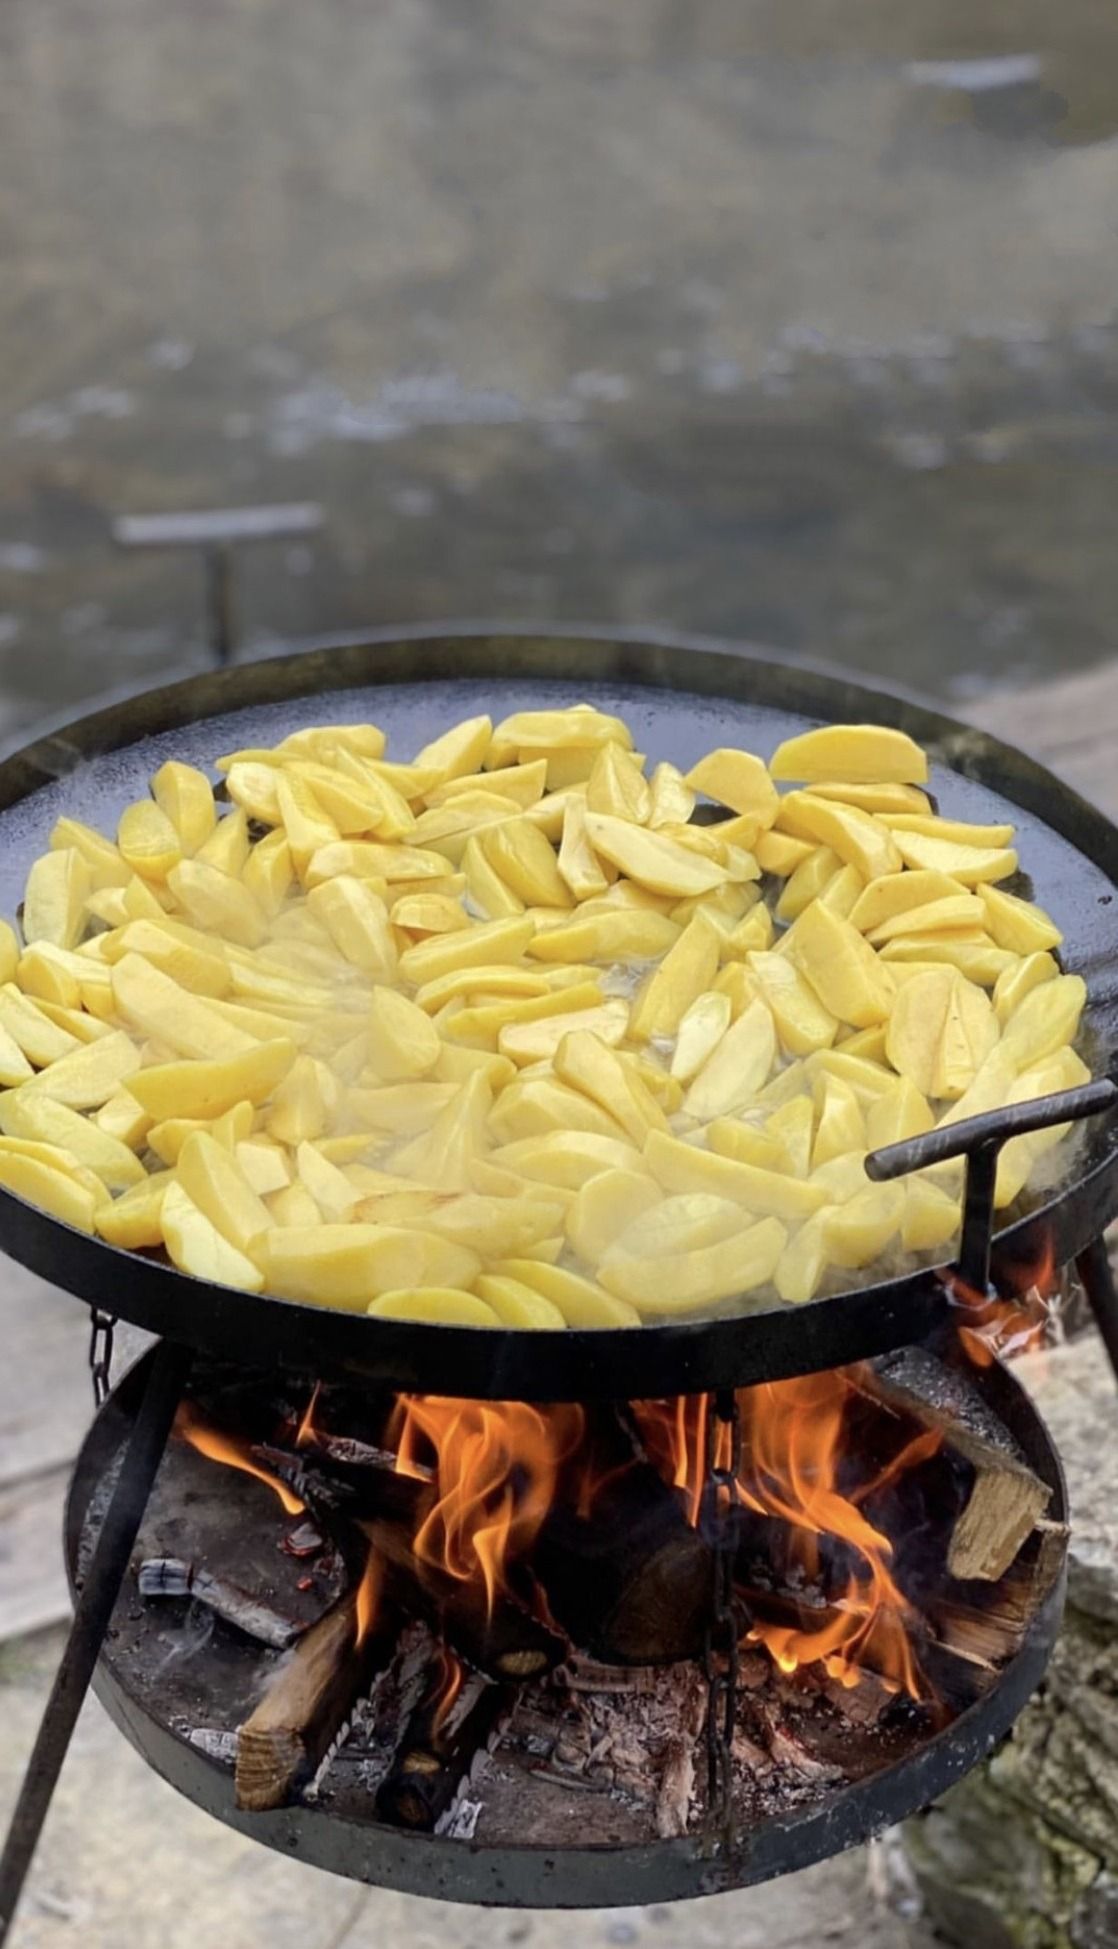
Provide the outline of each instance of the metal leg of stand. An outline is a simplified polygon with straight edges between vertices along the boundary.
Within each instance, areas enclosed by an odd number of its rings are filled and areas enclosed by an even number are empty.
[[[105,1636],[191,1365],[190,1350],[165,1342],[158,1349],[92,1560],[79,1597],[66,1647],[53,1685],[0,1860],[0,1946],[6,1942],[21,1893]]]
[[[1101,1237],[1092,1242],[1076,1260],[1076,1268],[1113,1368],[1118,1378],[1118,1298],[1105,1239]]]

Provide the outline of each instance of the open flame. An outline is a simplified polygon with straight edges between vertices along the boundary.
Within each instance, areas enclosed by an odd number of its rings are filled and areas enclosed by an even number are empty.
[[[579,1444],[585,1423],[581,1409],[573,1406],[542,1409],[520,1402],[487,1402],[431,1396],[400,1396],[386,1434],[400,1472],[427,1479],[434,1464],[433,1498],[413,1540],[416,1558],[460,1581],[482,1580],[489,1616],[507,1585],[509,1563],[531,1549],[554,1499],[560,1468]]]
[[[441,1687],[435,1702],[432,1729],[436,1736],[446,1724],[461,1693],[465,1680],[465,1668],[454,1652],[444,1644],[439,1646],[438,1663],[434,1682]]]
[[[383,1567],[374,1549],[370,1549],[363,1574],[357,1589],[355,1599],[355,1624],[354,1641],[358,1650],[364,1644],[374,1623],[379,1606],[383,1583]]]
[[[304,1513],[305,1504],[286,1484],[252,1458],[248,1441],[222,1433],[206,1424],[188,1401],[182,1401],[177,1412],[174,1425],[175,1434],[206,1457],[247,1474],[266,1484],[280,1500],[286,1514],[293,1517]]]
[[[841,1373],[828,1373],[741,1390],[736,1399],[742,1422],[742,1456],[735,1490],[741,1508],[779,1520],[786,1530],[790,1563],[809,1582],[819,1575],[823,1537],[845,1544],[858,1560],[843,1592],[818,1626],[757,1621],[749,1639],[763,1643],[785,1674],[819,1661],[839,1683],[852,1688],[865,1664],[886,1681],[919,1701],[929,1693],[909,1641],[914,1611],[892,1575],[893,1544],[863,1513],[861,1505],[935,1453],[942,1439],[934,1430],[916,1435],[873,1479],[851,1489],[839,1489],[839,1469],[850,1447],[845,1437],[846,1410],[855,1390],[852,1379]],[[710,1404],[707,1396],[688,1396],[669,1402],[640,1403],[635,1411],[650,1458],[687,1498],[689,1520],[699,1526],[707,1467]],[[715,1466],[727,1468],[731,1458],[731,1430],[721,1422],[713,1435]]]
[[[959,1337],[969,1357],[977,1366],[988,1367],[998,1358],[1011,1358],[1039,1348],[1046,1342],[1058,1307],[1058,1271],[1051,1236],[1047,1237],[1036,1264],[1021,1271],[1018,1292],[1007,1298],[978,1292],[952,1273],[944,1275],[951,1301],[960,1313]]]

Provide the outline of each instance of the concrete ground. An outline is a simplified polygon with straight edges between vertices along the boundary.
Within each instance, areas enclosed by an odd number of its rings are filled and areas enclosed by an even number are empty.
[[[166,0],[8,0],[0,12],[0,687],[10,727],[123,679],[138,683],[198,655],[200,573],[194,560],[113,553],[114,513],[282,498],[319,500],[327,522],[320,538],[247,554],[241,577],[242,632],[250,648],[334,628],[456,615],[660,622],[752,637],[940,692],[1080,668],[1112,652],[1118,597],[1116,529],[1118,14],[1094,0],[890,3],[762,0],[553,0],[545,9],[451,0],[340,0],[313,10],[282,0],[185,9]]]

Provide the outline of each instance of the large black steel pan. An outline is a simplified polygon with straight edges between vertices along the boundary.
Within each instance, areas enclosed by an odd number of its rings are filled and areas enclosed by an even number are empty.
[[[930,751],[933,786],[954,816],[981,822],[1013,821],[1032,888],[1065,932],[1065,963],[1088,981],[1087,1053],[1096,1076],[1112,1074],[1118,1042],[1118,831],[1072,791],[1019,752],[917,703],[866,689],[839,676],[734,648],[680,639],[477,631],[398,634],[202,675],[114,704],[40,740],[0,764],[0,913],[14,914],[30,864],[63,811],[111,832],[123,807],[145,792],[157,765],[172,755],[206,766],[226,749],[271,743],[313,720],[375,720],[387,730],[392,753],[405,758],[460,715],[590,700],[627,718],[643,752],[687,766],[715,744],[742,745],[767,757],[781,739],[819,721],[874,721],[902,726]],[[797,1308],[626,1331],[528,1333],[381,1322],[235,1291],[187,1278],[157,1257],[121,1251],[69,1227],[0,1189],[0,1249],[80,1298],[161,1334],[245,1359],[272,1360],[324,1374],[361,1373],[402,1388],[492,1398],[578,1398],[665,1395],[822,1369],[920,1339],[944,1316],[943,1282],[927,1270]],[[1082,1250],[1118,1213],[1118,1120],[1096,1120],[1068,1151],[1068,1179],[1045,1193],[997,1239],[996,1268],[1009,1280],[1047,1253],[1060,1265]]]

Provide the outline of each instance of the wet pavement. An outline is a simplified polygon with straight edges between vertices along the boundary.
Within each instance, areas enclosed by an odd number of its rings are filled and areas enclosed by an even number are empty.
[[[249,649],[322,631],[453,615],[657,622],[753,638],[944,693],[1085,665],[1112,652],[1118,596],[1118,138],[1118,13],[1087,0],[1063,8],[934,0],[919,9],[770,0],[559,0],[528,13],[511,0],[398,0],[306,10],[290,1],[7,0],[0,21],[0,672],[9,727],[117,681],[143,682],[198,656],[201,576],[195,559],[120,556],[109,538],[114,513],[275,499],[318,499],[327,519],[321,537],[246,553],[239,575],[240,626]]]

